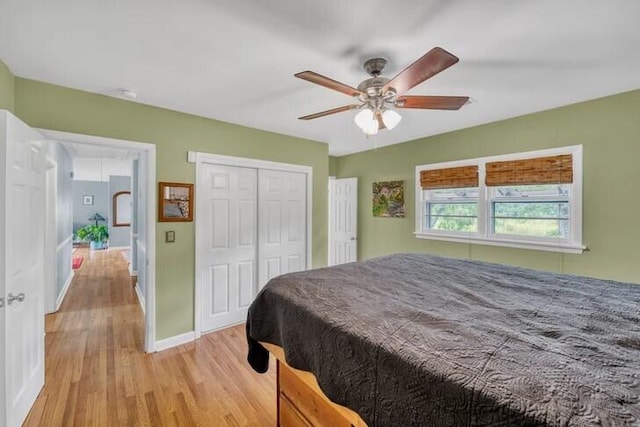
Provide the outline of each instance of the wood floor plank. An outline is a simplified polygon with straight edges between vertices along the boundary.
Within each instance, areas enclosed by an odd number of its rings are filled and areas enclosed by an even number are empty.
[[[125,260],[117,250],[95,251],[80,248],[75,255],[86,258],[76,273],[67,295],[58,312],[46,316],[46,372],[45,385],[25,422],[24,426],[137,426],[141,425],[158,426],[274,426],[276,421],[275,367],[273,362],[268,374],[258,374],[252,371],[246,362],[246,344],[243,325],[204,335],[200,340],[158,353],[146,354],[143,350],[143,316]]]

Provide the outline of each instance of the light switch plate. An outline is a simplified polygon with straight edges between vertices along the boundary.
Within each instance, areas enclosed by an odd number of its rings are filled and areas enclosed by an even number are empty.
[[[165,234],[165,242],[167,243],[171,243],[175,242],[175,231],[166,231]]]
[[[187,155],[187,159],[188,163],[196,163],[196,152],[194,151],[188,151]]]

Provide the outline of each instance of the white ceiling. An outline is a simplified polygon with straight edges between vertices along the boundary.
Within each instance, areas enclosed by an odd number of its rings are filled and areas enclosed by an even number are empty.
[[[324,1],[296,0],[181,0],[0,0],[0,56],[16,75],[113,96],[120,87],[138,92],[137,101],[230,122],[328,143],[332,156],[356,152],[634,89],[640,88],[640,0],[563,0],[413,0],[399,1],[377,0]],[[353,123],[354,110],[304,123],[296,117],[351,103],[349,97],[292,77],[294,73],[309,69],[354,86],[367,77],[360,67],[365,58],[382,55],[392,61],[385,75],[391,77],[436,45],[442,47],[461,58],[461,62],[410,91],[417,95],[470,95],[475,102],[456,112],[402,110],[403,120],[397,128],[367,139]]]

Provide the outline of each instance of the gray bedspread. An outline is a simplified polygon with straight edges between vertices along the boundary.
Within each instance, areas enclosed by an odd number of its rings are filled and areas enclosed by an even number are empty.
[[[283,346],[288,364],[314,373],[327,397],[358,412],[370,426],[508,426],[531,425],[570,426],[603,425],[640,425],[640,285],[541,272],[494,264],[415,254],[399,254],[357,263],[284,275],[269,282],[250,307],[247,321],[248,359],[254,369],[263,373],[268,367],[268,352],[256,341],[263,341]]]

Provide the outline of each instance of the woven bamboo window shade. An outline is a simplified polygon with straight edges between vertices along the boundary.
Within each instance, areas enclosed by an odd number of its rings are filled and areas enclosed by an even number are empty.
[[[478,187],[478,167],[474,165],[468,166],[448,168],[428,170],[424,170],[420,172],[420,181],[422,189],[440,189],[453,188]]]
[[[519,184],[523,185],[546,184],[559,184],[572,183],[573,179],[573,167],[571,154],[561,155],[520,160],[496,162],[491,162],[486,164],[486,175],[485,182],[487,186],[495,186]]]

